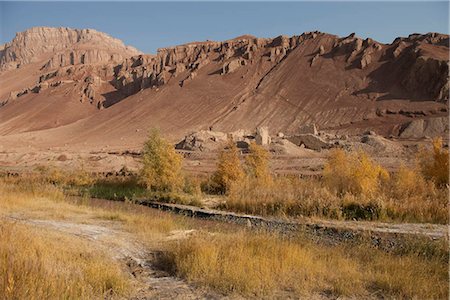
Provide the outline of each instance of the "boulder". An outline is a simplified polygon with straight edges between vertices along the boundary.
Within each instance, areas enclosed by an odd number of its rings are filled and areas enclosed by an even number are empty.
[[[402,151],[402,146],[381,136],[374,134],[371,133],[373,132],[369,132],[369,134],[363,135],[361,139],[361,143],[371,146],[373,151],[375,151],[378,153],[383,151],[392,154],[396,154]]]
[[[44,91],[44,90],[48,89],[50,85],[49,84],[48,82],[43,82],[39,84],[39,90],[38,92]]]
[[[432,137],[441,136],[448,133],[449,121],[448,117],[436,117],[438,118],[422,119],[414,120],[408,123],[404,124],[400,130],[399,137],[404,138],[422,138],[426,136]]]
[[[15,100],[17,97],[18,92],[16,91],[11,91],[9,95],[8,100]]]
[[[271,141],[271,136],[270,138],[268,127],[266,126],[262,126],[264,127],[257,127],[256,130],[255,140],[258,145],[269,145]]]
[[[203,131],[193,132],[186,136],[183,140],[176,144],[176,149],[186,150],[193,151],[207,151],[212,150],[218,147],[223,142],[227,141],[227,134],[220,132],[213,131],[207,130],[201,130]]]
[[[327,142],[318,136],[313,134],[297,134],[299,135],[289,136],[287,139],[291,142],[298,146],[300,146],[304,145],[304,147],[310,149],[314,150],[319,151],[323,149],[327,149],[331,147],[331,145]]]

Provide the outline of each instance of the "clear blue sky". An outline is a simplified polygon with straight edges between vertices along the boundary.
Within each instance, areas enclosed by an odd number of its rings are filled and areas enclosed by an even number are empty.
[[[316,30],[344,36],[354,31],[360,37],[371,37],[381,42],[390,43],[396,36],[406,36],[411,33],[441,32],[448,33],[449,4],[445,1],[440,2],[164,2],[0,2],[0,23],[1,27],[0,44],[10,41],[17,32],[35,26],[61,26],[75,28],[93,28],[107,33],[147,53],[154,53],[157,48],[201,40],[223,40],[246,34],[250,34],[260,37],[273,37],[281,34],[297,35],[303,32]]]

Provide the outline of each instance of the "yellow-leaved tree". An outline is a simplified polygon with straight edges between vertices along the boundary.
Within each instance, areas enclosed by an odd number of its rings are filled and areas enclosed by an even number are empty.
[[[246,157],[245,161],[246,165],[246,170],[249,177],[255,179],[257,184],[266,185],[270,185],[272,182],[272,177],[270,173],[269,164],[269,154],[267,150],[254,142],[251,142],[249,146],[249,153]]]
[[[140,173],[140,179],[147,187],[149,189],[160,191],[173,191],[180,190],[183,185],[183,178],[181,170],[182,162],[182,156],[177,153],[172,145],[162,138],[158,130],[152,129],[149,134],[148,140],[145,142],[143,150],[143,166]]]
[[[439,137],[433,140],[432,144],[433,148],[431,152],[423,148],[419,151],[418,158],[419,165],[423,175],[426,179],[430,179],[438,186],[444,186],[449,183],[449,151],[443,148],[442,138]]]
[[[213,182],[216,186],[217,190],[222,193],[226,193],[228,191],[232,184],[243,179],[245,174],[239,158],[239,152],[237,147],[233,140],[230,138],[227,143],[226,147],[220,153],[216,171],[212,177]]]
[[[330,188],[336,190],[339,194],[343,194],[347,193],[368,195],[373,194],[378,191],[381,182],[389,179],[389,174],[386,170],[376,163],[363,151],[359,151],[348,153],[340,149],[337,149],[332,151],[324,168],[323,176],[326,183]]]

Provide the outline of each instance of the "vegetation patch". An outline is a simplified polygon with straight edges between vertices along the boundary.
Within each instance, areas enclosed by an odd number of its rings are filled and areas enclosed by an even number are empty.
[[[247,296],[264,296],[283,297],[283,293],[290,292],[298,296],[307,297],[318,295],[329,297],[349,297],[364,298],[375,295],[385,298],[398,298],[436,299],[448,297],[447,258],[439,256],[424,257],[419,253],[420,249],[401,255],[384,253],[365,244],[359,245],[333,246],[317,245],[302,239],[288,239],[268,234],[242,231],[229,234],[203,235],[180,241],[171,245],[165,260],[175,274],[195,283],[208,286],[225,294],[235,293]]]
[[[104,256],[101,251],[93,249],[87,242],[74,238],[43,229],[38,230],[29,226],[16,224],[2,221],[0,225],[0,281],[0,293],[4,299],[74,299],[103,298],[125,296],[129,291],[128,276],[121,268],[118,262]]]

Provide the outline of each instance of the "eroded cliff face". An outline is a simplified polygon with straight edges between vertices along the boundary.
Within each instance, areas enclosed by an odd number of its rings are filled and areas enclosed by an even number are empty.
[[[35,27],[25,31],[17,33],[14,39],[9,43],[5,44],[0,52],[0,70],[5,70],[17,68],[32,62],[39,61],[40,57],[46,54],[51,57],[48,62],[44,65],[46,69],[65,66],[70,64],[85,63],[85,64],[111,62],[118,62],[129,56],[140,54],[139,51],[132,47],[126,46],[119,40],[111,37],[104,33],[89,29],[82,29],[82,30],[66,28]]]
[[[399,38],[390,44],[381,44],[369,38],[362,39],[352,34],[342,37],[319,32],[309,32],[290,37],[262,38],[243,36],[222,42],[206,41],[159,49],[156,55],[143,54],[115,39],[93,30],[75,30],[64,28],[34,28],[17,35],[15,39],[0,49],[0,70],[16,73],[22,69],[33,76],[28,85],[18,85],[4,93],[0,92],[0,105],[5,113],[9,104],[21,101],[25,111],[27,101],[42,93],[42,100],[56,95],[76,103],[72,107],[89,110],[89,117],[104,109],[104,120],[114,119],[129,120],[127,110],[132,108],[136,115],[146,110],[149,125],[162,110],[167,119],[187,121],[177,127],[185,129],[217,127],[223,131],[266,125],[281,130],[293,130],[305,122],[314,122],[324,128],[340,130],[356,127],[360,130],[388,120],[385,126],[397,127],[404,123],[406,118],[437,117],[446,112],[445,104],[448,100],[448,36],[434,33]],[[10,109],[5,119],[14,117],[15,110]],[[66,109],[61,108],[57,113],[70,114]],[[36,68],[27,70],[32,63]],[[112,109],[120,102],[120,108]],[[61,104],[54,101],[53,107]],[[182,113],[177,109],[183,107]]]
[[[330,59],[343,57],[345,61],[345,68],[370,69],[365,76],[374,81],[368,83],[366,91],[380,93],[393,92],[394,95],[402,93],[401,98],[408,97],[439,101],[448,100],[448,53],[443,54],[442,51],[448,51],[448,36],[432,33],[425,35],[412,35],[407,38],[399,38],[389,45],[379,43],[369,38],[364,40],[352,34],[346,37],[342,38],[318,32],[309,32],[301,35],[292,37],[280,36],[273,39],[264,39],[246,36],[223,42],[209,42],[190,44],[169,48],[159,49],[156,57],[142,56],[134,57],[126,60],[115,68],[115,77],[114,84],[117,89],[123,89],[126,94],[130,95],[142,89],[162,86],[175,77],[181,86],[195,78],[199,69],[211,63],[217,63],[221,64],[220,74],[225,75],[233,72],[243,66],[268,61],[271,69],[282,61],[291,51],[308,41],[314,40],[318,45],[317,50],[308,59],[312,68],[321,59]],[[399,78],[392,80],[390,74],[394,74]],[[265,80],[262,76],[260,84]],[[382,80],[384,75],[388,80]],[[435,49],[439,53],[432,53]],[[334,41],[331,45],[329,39]],[[183,78],[178,78],[181,73]]]

